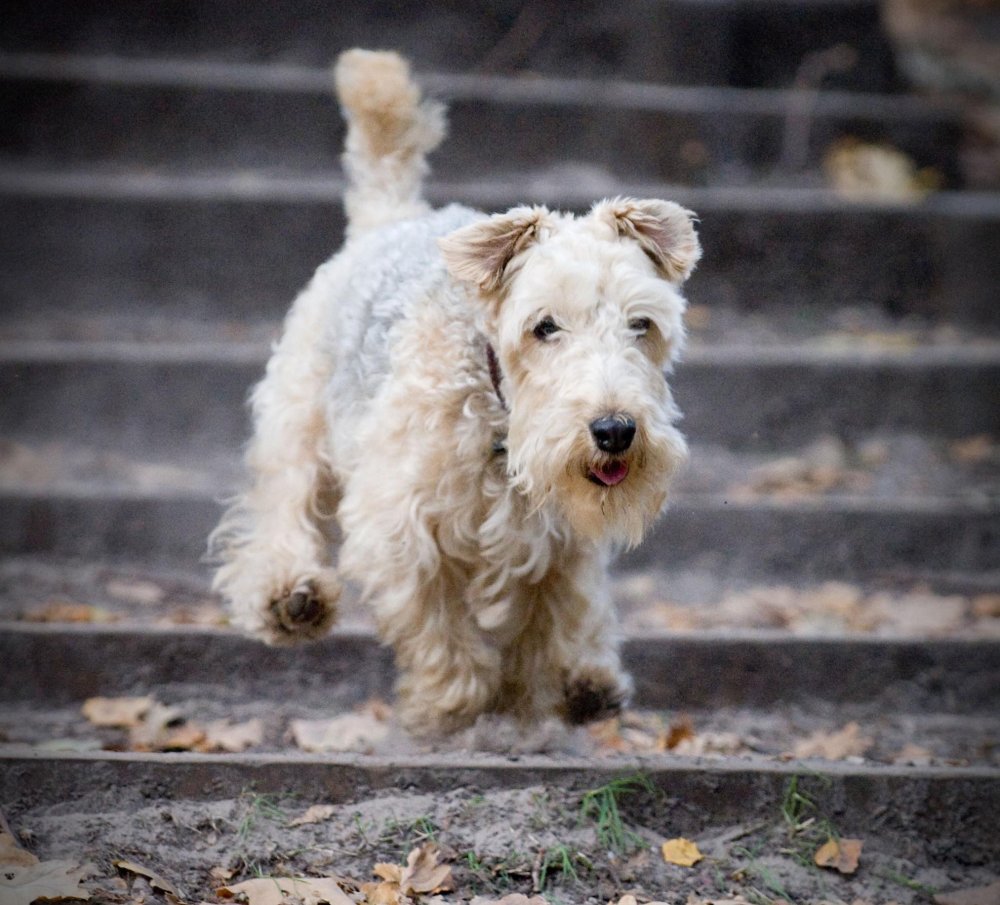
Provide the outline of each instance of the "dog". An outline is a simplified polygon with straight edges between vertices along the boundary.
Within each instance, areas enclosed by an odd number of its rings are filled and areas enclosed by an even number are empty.
[[[380,637],[396,650],[398,718],[414,734],[451,733],[487,714],[512,715],[519,724],[553,718],[575,725],[612,715],[626,703],[633,685],[623,668],[606,569],[613,551],[638,543],[665,506],[672,478],[688,455],[667,376],[684,340],[682,287],[701,255],[693,214],[672,202],[623,198],[600,201],[583,217],[527,205],[490,216],[456,204],[433,211],[420,195],[429,155],[445,135],[444,107],[422,97],[405,60],[393,53],[350,49],[334,65],[334,81],[348,127],[344,152],[346,239],[341,251],[320,267],[289,312],[262,381],[251,393],[254,433],[246,452],[251,486],[231,503],[209,542],[218,563],[213,586],[228,599],[233,623],[273,645],[320,637],[333,625],[343,581],[352,581],[372,607]],[[342,536],[336,566],[331,555],[335,525]]]

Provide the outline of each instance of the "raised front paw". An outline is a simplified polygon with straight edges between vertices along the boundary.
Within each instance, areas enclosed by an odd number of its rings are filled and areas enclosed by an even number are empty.
[[[631,689],[627,677],[614,675],[603,669],[590,673],[585,673],[574,677],[566,683],[564,691],[564,715],[567,722],[577,725],[608,718],[618,713],[628,701]]]
[[[336,606],[340,591],[339,584],[335,580],[327,578],[310,578],[300,582],[288,592],[271,600],[268,605],[270,614],[269,625],[272,643],[285,643],[316,638],[326,634],[336,619]]]

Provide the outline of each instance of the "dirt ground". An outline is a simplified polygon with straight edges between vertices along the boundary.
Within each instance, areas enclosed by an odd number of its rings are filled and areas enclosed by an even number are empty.
[[[236,799],[196,802],[157,799],[125,800],[117,789],[95,790],[83,800],[9,813],[11,830],[42,859],[65,858],[93,865],[88,885],[96,901],[125,905],[216,902],[215,889],[257,877],[340,877],[342,888],[364,903],[361,885],[372,881],[376,863],[405,864],[409,851],[432,842],[437,848],[433,859],[450,868],[445,891],[380,902],[466,903],[479,896],[492,900],[516,893],[542,896],[550,905],[616,902],[629,893],[639,902],[770,902],[918,903],[963,888],[984,886],[998,879],[987,866],[963,863],[960,840],[940,849],[938,858],[926,857],[931,846],[906,848],[875,838],[863,838],[859,861],[851,874],[815,864],[816,853],[833,835],[845,847],[858,828],[834,825],[813,807],[805,784],[788,789],[780,811],[757,814],[740,825],[690,828],[703,822],[676,801],[664,800],[643,789],[639,777],[617,789],[574,793],[555,788],[535,787],[481,793],[464,787],[437,796],[400,791],[309,812],[319,801],[272,798],[248,792]],[[665,840],[689,835],[702,857],[693,867],[667,863],[661,850]]]

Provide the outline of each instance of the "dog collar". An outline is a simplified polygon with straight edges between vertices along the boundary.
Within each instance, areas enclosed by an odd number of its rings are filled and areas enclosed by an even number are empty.
[[[492,344],[486,341],[486,353],[490,377],[495,392],[503,409],[507,412],[508,408],[500,385],[501,379],[501,372],[498,359]]]

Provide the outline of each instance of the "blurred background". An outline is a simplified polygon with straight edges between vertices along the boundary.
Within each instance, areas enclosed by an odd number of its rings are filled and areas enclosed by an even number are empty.
[[[706,256],[689,285],[689,349],[673,380],[694,452],[671,512],[645,545],[622,560],[616,590],[632,627],[699,628],[762,626],[803,630],[994,634],[998,623],[998,385],[1000,6],[989,0],[443,0],[365,3],[108,0],[15,3],[0,36],[0,502],[0,608],[15,619],[225,622],[208,589],[203,545],[224,497],[240,480],[238,456],[250,428],[243,402],[295,293],[341,241],[341,120],[330,90],[329,64],[340,50],[357,45],[404,52],[428,91],[450,104],[450,136],[433,158],[429,197],[496,210],[527,201],[582,211],[598,198],[619,194],[672,198],[697,212]]]

